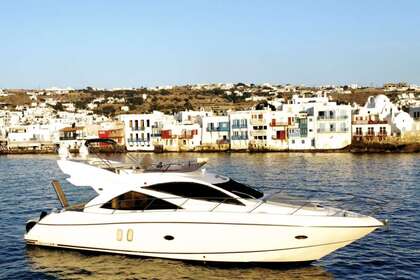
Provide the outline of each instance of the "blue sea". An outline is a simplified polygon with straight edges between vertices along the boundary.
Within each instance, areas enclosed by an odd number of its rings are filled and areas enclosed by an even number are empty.
[[[319,198],[327,199],[339,192],[362,198],[350,200],[348,206],[366,213],[373,213],[377,218],[389,220],[389,227],[376,231],[364,238],[337,251],[318,261],[304,267],[288,267],[281,265],[231,265],[227,266],[169,260],[81,252],[75,251],[26,247],[23,238],[26,220],[38,216],[41,211],[60,207],[50,183],[52,179],[60,180],[70,202],[79,202],[94,197],[92,189],[72,186],[65,180],[66,176],[60,171],[56,163],[57,157],[52,155],[18,155],[0,156],[0,220],[0,279],[420,279],[420,154],[370,154],[358,155],[346,153],[263,153],[259,154],[237,153],[215,153],[203,154],[183,153],[160,154],[138,153],[131,156],[150,161],[189,159],[206,156],[209,160],[206,170],[227,175],[256,187],[271,187],[285,190],[292,193],[299,190],[299,194],[312,196],[315,190]],[[114,159],[126,159],[125,155],[114,155]]]

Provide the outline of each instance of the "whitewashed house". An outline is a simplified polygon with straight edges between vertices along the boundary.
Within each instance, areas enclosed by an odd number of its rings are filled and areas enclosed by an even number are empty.
[[[183,124],[187,124],[200,123],[202,118],[208,116],[213,116],[213,112],[201,110],[199,111],[195,111],[190,110],[186,111],[181,111],[177,113],[176,113],[175,117],[178,122]]]
[[[203,148],[216,149],[228,149],[229,145],[230,133],[229,116],[204,116],[201,120],[201,131],[202,129],[201,145]]]
[[[50,146],[53,144],[48,125],[43,125],[35,124],[33,125],[26,125],[9,127],[7,135],[7,140],[8,148],[29,148],[38,149],[44,146]]]
[[[309,115],[313,116],[313,122],[317,124],[313,127],[315,134],[314,143],[310,143],[317,149],[341,149],[351,144],[352,137],[351,130],[351,107],[348,105],[338,105],[334,102],[329,102],[325,104],[316,103],[313,108],[309,110]]]
[[[191,123],[183,124],[179,122],[174,122],[170,123],[165,123],[161,131],[161,137],[157,143],[162,146],[162,151],[178,152],[181,151],[195,151],[201,144],[201,127],[199,123]]]
[[[352,117],[352,133],[353,139],[357,141],[366,140],[381,140],[385,139],[391,135],[391,126],[386,119],[381,120],[377,114],[367,114],[356,109]]]
[[[250,123],[251,119],[251,115],[250,111],[233,111],[229,113],[230,129],[229,133],[230,141],[230,150],[247,150],[249,146],[249,142],[251,129],[251,125]]]
[[[407,133],[412,132],[414,122],[412,117],[407,113],[403,111],[398,109],[396,105],[392,103],[388,97],[384,95],[379,95],[375,96],[370,96],[367,101],[364,107],[359,109],[358,115],[371,115],[378,116],[379,121],[387,121],[388,124],[390,124],[391,134],[394,135],[403,135]]]
[[[403,136],[407,133],[408,133],[412,132],[414,121],[412,117],[406,112],[402,111],[399,111],[393,115],[392,120],[392,124],[391,128],[392,130],[397,132],[399,136],[400,135]]]
[[[128,151],[153,151],[155,147],[154,148],[154,143],[159,141],[161,134],[161,130],[163,126],[163,122],[165,119],[163,112],[154,111],[153,113],[149,114],[123,114],[118,116],[117,118],[124,123],[124,130],[126,147]]]

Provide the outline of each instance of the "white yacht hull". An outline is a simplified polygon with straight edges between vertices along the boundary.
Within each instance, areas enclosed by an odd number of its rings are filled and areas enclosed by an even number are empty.
[[[261,213],[196,213],[159,211],[122,214],[124,215],[85,213],[66,211],[61,213],[52,213],[41,220],[24,237],[28,244],[66,248],[152,257],[200,261],[233,262],[302,262],[316,260],[366,235],[383,224],[372,217],[314,217],[310,219],[298,216],[265,214]]]

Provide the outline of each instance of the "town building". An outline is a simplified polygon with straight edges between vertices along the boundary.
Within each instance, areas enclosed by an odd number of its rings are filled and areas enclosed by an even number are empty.
[[[117,117],[118,120],[124,123],[124,130],[126,147],[128,151],[154,151],[155,148],[154,143],[159,141],[161,137],[161,131],[164,124],[165,117],[163,113],[155,110],[152,114],[122,114]]]
[[[227,150],[229,149],[230,137],[230,129],[229,116],[205,116],[201,118],[201,144],[200,146],[202,150],[215,150],[213,151]]]

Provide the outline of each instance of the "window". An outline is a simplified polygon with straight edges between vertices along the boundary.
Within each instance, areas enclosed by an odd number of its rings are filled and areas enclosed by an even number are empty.
[[[302,144],[305,144],[305,140],[303,138],[301,141]]]
[[[361,127],[357,127],[356,129],[356,133],[354,134],[358,135],[362,135],[362,128]]]
[[[148,118],[146,121],[146,126],[149,127],[150,127],[150,121]]]
[[[380,131],[379,134],[382,135],[387,135],[386,128],[387,127],[380,127]]]
[[[240,201],[220,191],[215,189],[208,186],[195,183],[187,182],[173,182],[167,183],[153,185],[145,187],[147,189],[153,190],[166,193],[173,195],[182,197],[215,202],[219,202],[232,204],[239,205],[243,205]]]
[[[368,132],[366,133],[370,136],[374,136],[374,128],[372,127],[368,127]]]
[[[242,198],[259,198],[263,197],[263,193],[243,184],[238,182],[231,179],[228,181],[223,183],[215,184],[217,186],[225,190],[233,193],[237,195]]]
[[[173,209],[183,209],[176,205],[155,197],[134,191],[131,191],[120,195],[114,198],[101,206],[101,208],[119,210],[150,210]]]
[[[247,127],[247,120],[246,119],[242,119],[241,122],[241,127],[243,128]]]
[[[347,123],[344,122],[340,123],[340,131],[342,132],[346,132],[347,131],[346,124]]]

